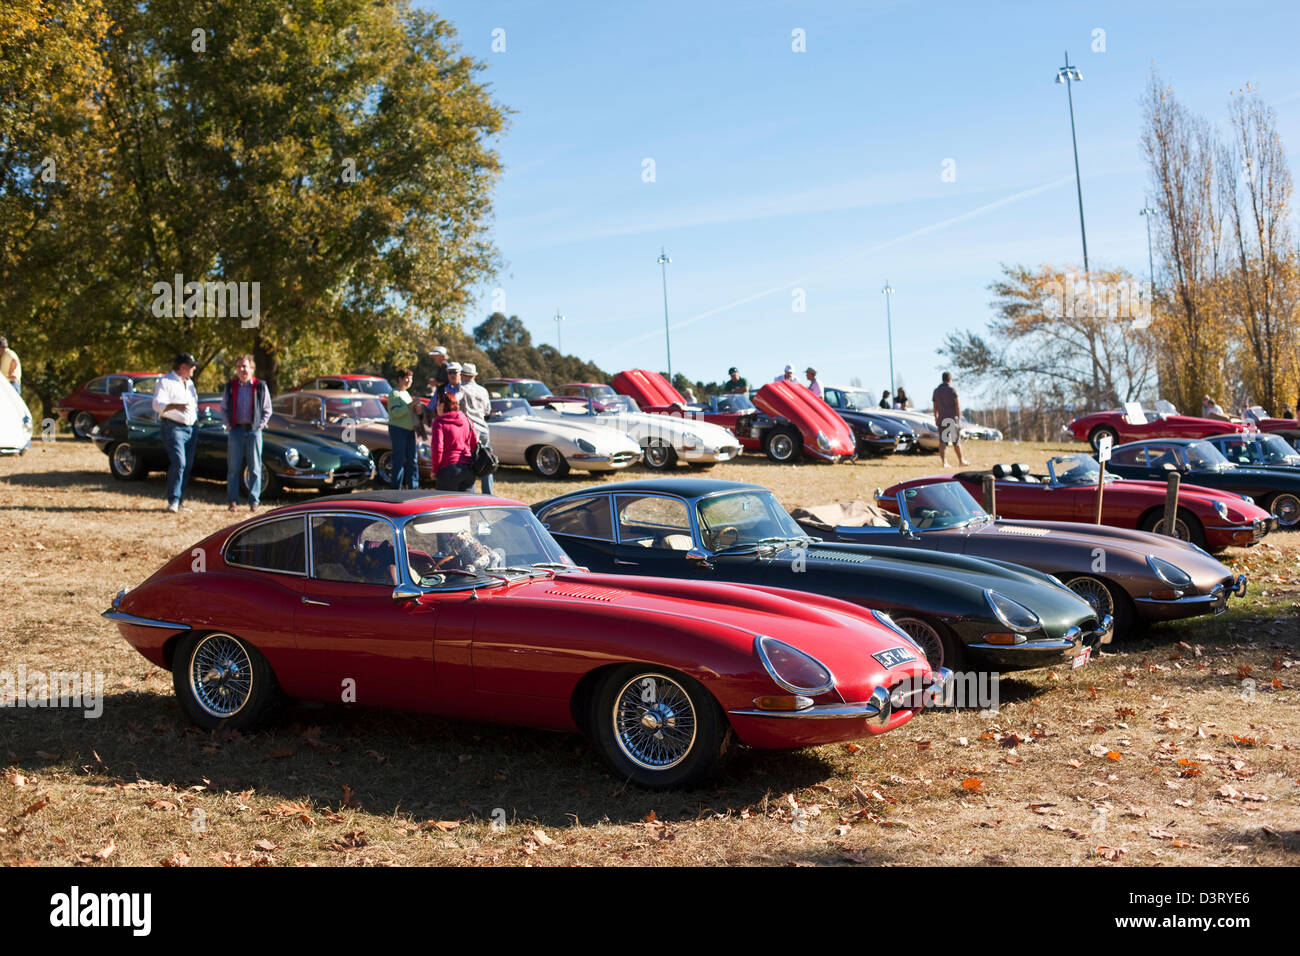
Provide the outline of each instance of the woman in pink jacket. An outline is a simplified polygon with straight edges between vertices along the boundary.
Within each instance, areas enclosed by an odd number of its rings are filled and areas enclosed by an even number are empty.
[[[466,416],[459,410],[458,394],[445,392],[440,389],[435,397],[437,415],[432,424],[430,440],[430,462],[437,490],[464,491],[472,488],[475,480],[472,463],[478,443],[476,432]]]

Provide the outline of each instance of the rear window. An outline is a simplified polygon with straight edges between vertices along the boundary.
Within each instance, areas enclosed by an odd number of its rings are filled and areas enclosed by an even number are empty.
[[[306,575],[306,545],[305,522],[301,515],[257,525],[239,533],[228,544],[225,553],[225,563],[261,570],[302,575]]]

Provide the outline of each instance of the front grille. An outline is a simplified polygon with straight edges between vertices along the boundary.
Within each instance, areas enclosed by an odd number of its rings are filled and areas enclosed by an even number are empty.
[[[631,452],[619,452],[612,455],[610,459],[611,463],[620,464],[635,461],[638,455]]]

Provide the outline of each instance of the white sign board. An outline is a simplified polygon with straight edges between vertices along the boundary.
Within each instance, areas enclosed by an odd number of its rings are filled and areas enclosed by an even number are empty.
[[[1111,456],[1113,440],[1110,435],[1104,435],[1099,438],[1097,449],[1098,453],[1098,462],[1103,463],[1110,460]]]
[[[1143,410],[1140,402],[1133,401],[1131,402],[1126,402],[1124,406],[1126,420],[1128,424],[1137,426],[1147,424],[1147,419]]]

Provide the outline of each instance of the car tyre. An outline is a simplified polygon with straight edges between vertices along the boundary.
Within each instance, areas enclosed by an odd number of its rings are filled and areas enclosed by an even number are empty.
[[[556,478],[566,476],[570,470],[570,466],[562,454],[555,447],[548,445],[543,445],[531,450],[528,455],[529,465],[536,474],[544,478]]]
[[[77,438],[85,440],[90,440],[94,429],[98,424],[94,417],[87,412],[82,411],[75,414],[72,420],[72,429]]]
[[[617,775],[652,790],[688,786],[705,780],[718,772],[733,735],[729,724],[718,702],[700,683],[678,672],[645,664],[620,666],[606,673],[593,694],[588,727],[600,752]]]
[[[678,457],[674,448],[669,444],[658,439],[652,439],[643,446],[643,462],[649,469],[662,471],[673,470],[676,466]]]
[[[284,490],[279,478],[266,466],[264,459],[262,474],[262,487],[260,495],[261,500],[269,500],[279,498]],[[248,496],[250,487],[250,475],[249,466],[246,462],[240,474],[240,489],[242,494]]]
[[[1278,517],[1278,529],[1293,529],[1300,525],[1300,497],[1295,494],[1283,492],[1275,495],[1267,501],[1266,508]]]
[[[1206,547],[1206,538],[1202,523],[1190,510],[1179,507],[1175,519],[1175,534],[1179,539],[1190,542],[1203,549]],[[1141,530],[1158,534],[1165,534],[1164,508],[1160,507],[1149,512],[1141,523]]]
[[[134,481],[143,479],[147,473],[147,469],[141,456],[135,453],[129,442],[116,442],[108,450],[110,465],[110,472],[115,479],[123,481]]]
[[[1069,589],[1088,602],[1097,612],[1099,622],[1106,613],[1112,615],[1113,639],[1121,639],[1133,636],[1140,630],[1135,604],[1130,596],[1123,589],[1109,581],[1089,575],[1077,575],[1072,577],[1064,576],[1062,581]]]
[[[391,487],[393,463],[393,454],[391,449],[385,449],[378,457],[375,461],[376,471],[375,482],[385,488]]]
[[[939,622],[930,622],[917,617],[895,617],[894,622],[922,648],[932,669],[946,667],[955,672],[963,669],[965,664],[965,647],[946,626]]]
[[[207,730],[249,728],[262,718],[278,696],[278,685],[270,665],[255,647],[234,635],[220,632],[186,634],[178,643],[173,661],[173,680],[176,696],[183,711],[197,725]]]
[[[1100,440],[1106,436],[1110,436],[1113,448],[1120,443],[1118,433],[1114,428],[1107,426],[1098,426],[1089,433],[1088,440],[1094,451],[1098,451]]]
[[[788,426],[779,426],[770,429],[764,439],[764,451],[770,460],[780,463],[792,463],[798,461],[802,455],[802,437],[796,429]]]

